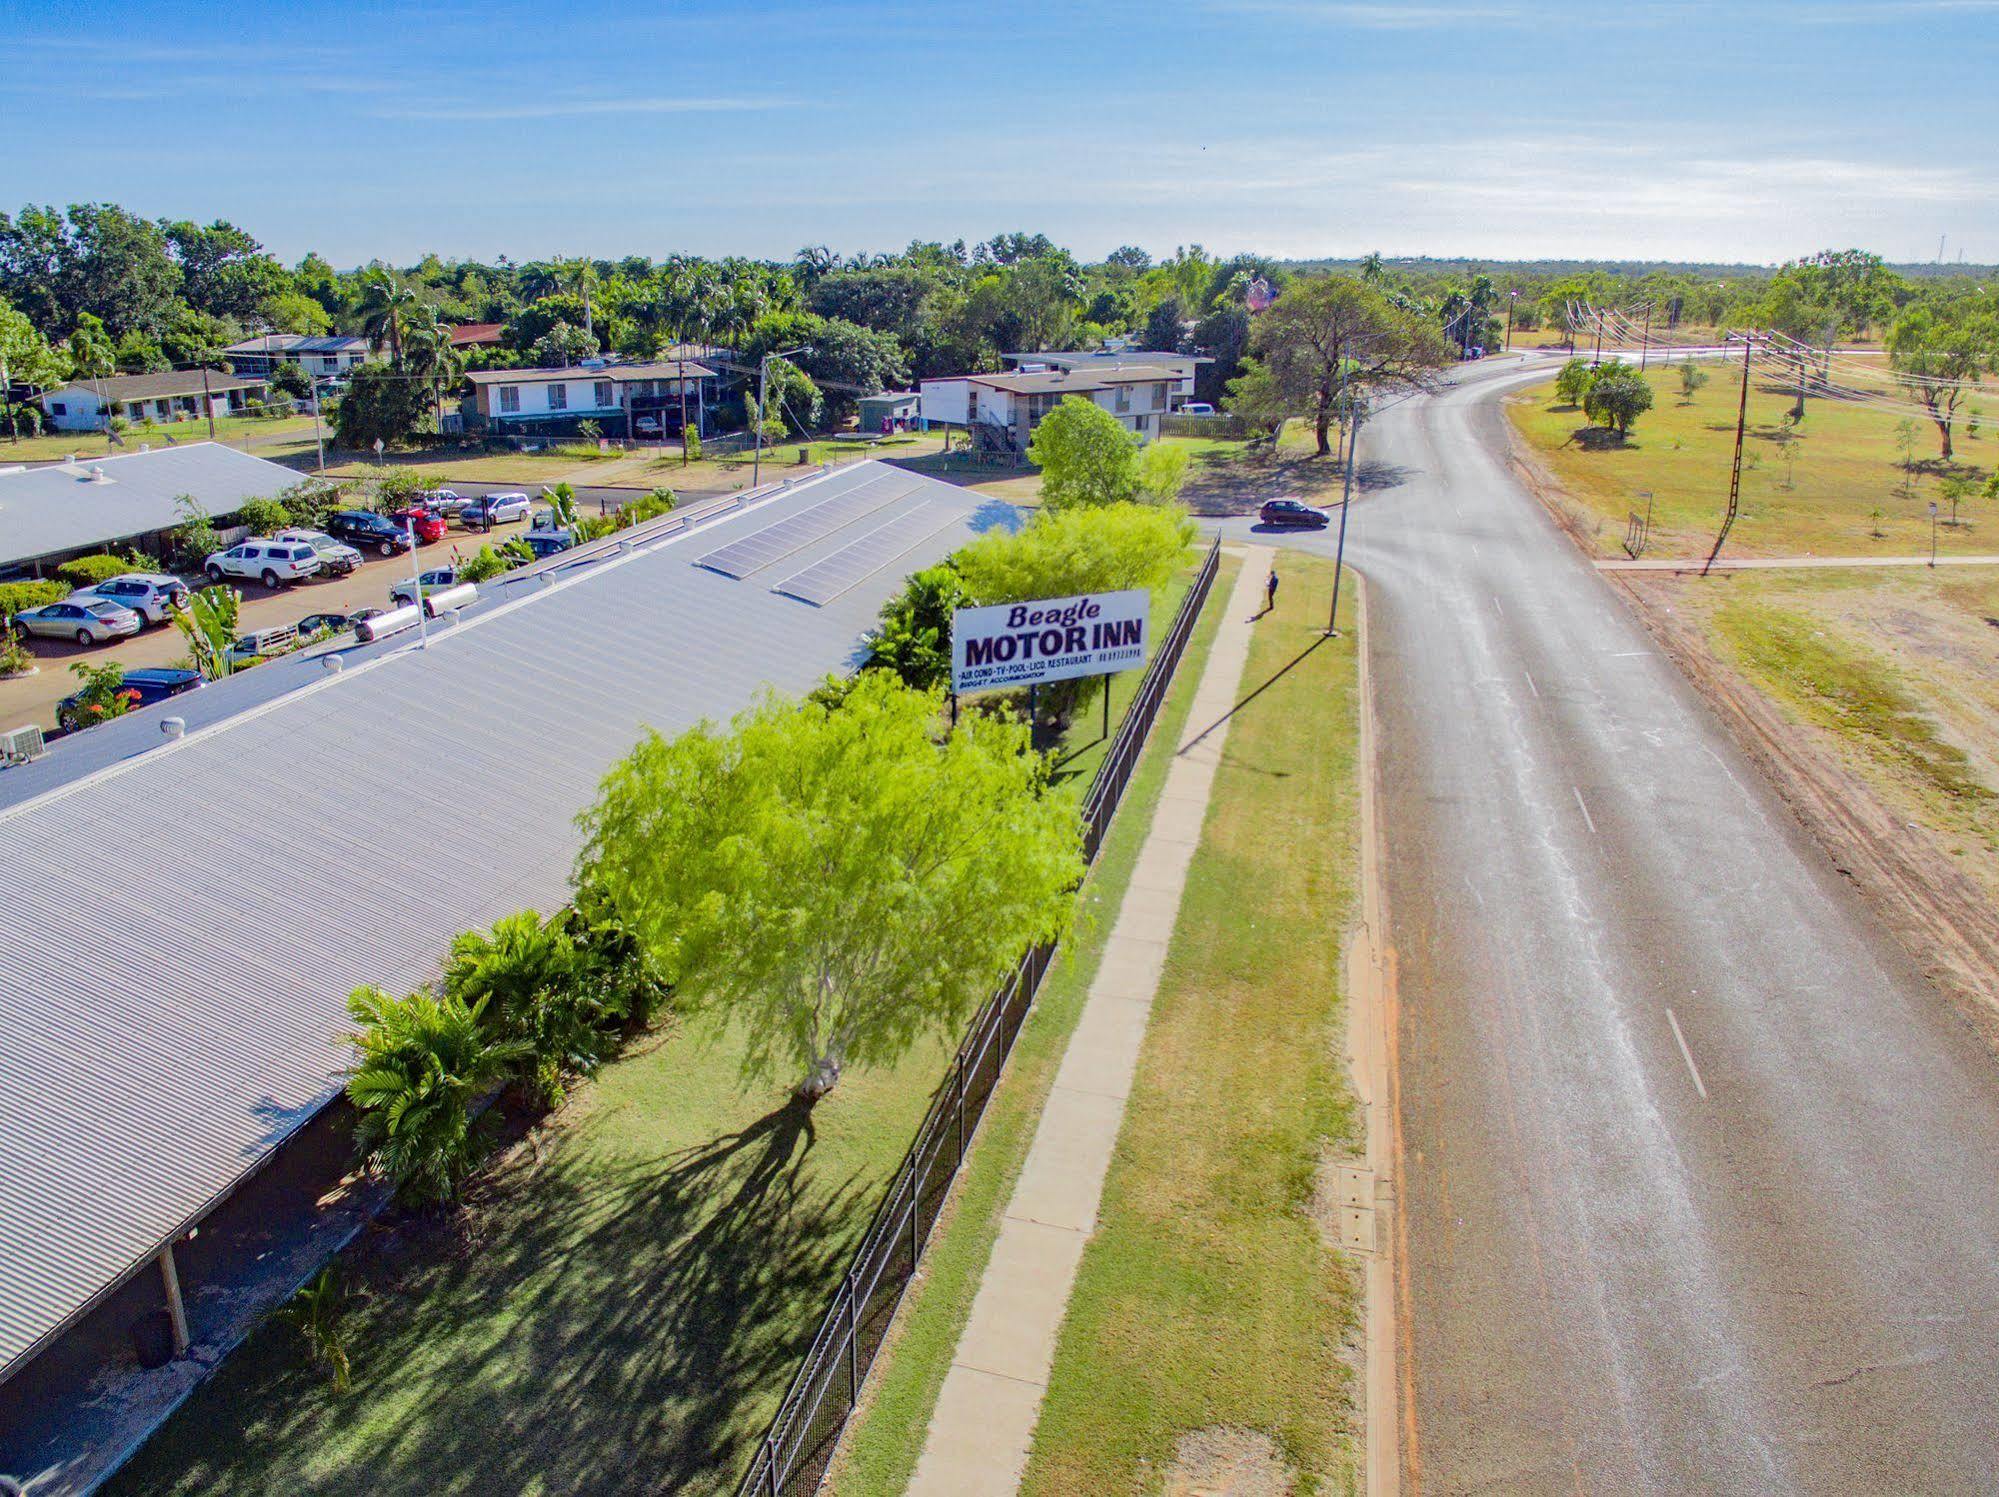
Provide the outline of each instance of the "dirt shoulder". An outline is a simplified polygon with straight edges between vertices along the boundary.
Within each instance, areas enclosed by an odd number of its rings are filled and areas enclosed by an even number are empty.
[[[1935,575],[1865,579],[1792,573],[1700,577],[1653,573],[1606,574],[1817,841],[1839,873],[1855,883],[1899,941],[1989,1039],[1999,1044],[1999,814],[1983,803],[1999,785],[1985,729],[1999,729],[1999,651],[1965,635],[1965,626],[1992,628],[1982,597],[1999,582],[1955,585]],[[1721,608],[1754,609],[1805,628],[1813,646],[1905,694],[1914,726],[1963,773],[1961,793],[1942,793],[1908,767],[1906,747],[1824,719],[1779,684],[1747,667],[1716,620]],[[1588,552],[1595,517],[1574,504],[1516,435],[1511,458],[1528,487]]]

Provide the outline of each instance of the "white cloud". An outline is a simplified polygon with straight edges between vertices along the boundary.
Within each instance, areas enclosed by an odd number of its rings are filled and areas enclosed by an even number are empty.
[[[513,105],[455,104],[393,106],[373,111],[378,118],[424,121],[490,121],[548,119],[626,114],[637,115],[758,111],[790,107],[793,100],[758,97],[710,97],[644,96],[561,100]]]

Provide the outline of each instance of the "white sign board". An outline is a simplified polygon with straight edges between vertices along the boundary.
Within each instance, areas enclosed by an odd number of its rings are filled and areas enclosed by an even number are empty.
[[[952,690],[964,692],[1114,672],[1141,666],[1145,662],[1149,592],[1140,589],[983,607],[961,608],[955,613],[952,631]]]

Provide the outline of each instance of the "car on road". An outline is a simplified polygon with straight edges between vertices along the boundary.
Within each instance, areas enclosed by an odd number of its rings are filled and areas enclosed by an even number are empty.
[[[32,635],[72,640],[81,645],[92,646],[139,633],[142,626],[140,614],[116,601],[84,595],[21,611],[13,616],[16,636],[23,640]]]
[[[454,566],[425,571],[415,580],[406,579],[392,584],[389,591],[391,602],[400,605],[416,604],[420,595],[426,597],[433,593],[457,586],[459,579],[458,571]]]
[[[421,506],[414,506],[393,512],[388,517],[393,523],[413,531],[420,545],[428,545],[442,540],[446,532],[447,522],[443,514]]]
[[[185,605],[190,591],[179,578],[164,574],[129,573],[117,576],[70,594],[67,601],[80,603],[92,597],[105,599],[129,608],[139,615],[143,624],[166,624],[175,610]]]
[[[1294,499],[1274,499],[1262,504],[1259,513],[1260,523],[1267,526],[1310,528],[1325,528],[1332,518],[1328,512]]]
[[[123,674],[117,690],[131,695],[133,708],[147,706],[198,688],[204,683],[200,671],[168,667],[130,669]],[[65,698],[57,705],[57,724],[66,732],[73,732],[93,724],[86,719],[79,693]]]
[[[385,557],[411,550],[411,541],[407,532],[385,516],[367,511],[341,511],[329,516],[325,524],[326,531],[334,537],[362,549],[373,549]]]
[[[490,494],[467,502],[457,518],[466,529],[491,530],[494,526],[527,519],[532,509],[532,501],[526,492],[503,492]]]
[[[276,589],[281,586],[302,581],[321,572],[323,565],[315,548],[306,542],[257,539],[212,554],[206,559],[204,570],[211,582],[218,583],[229,577],[259,580],[266,588]]]
[[[303,542],[313,547],[320,557],[323,571],[329,576],[344,576],[350,574],[359,567],[363,559],[359,551],[322,531],[303,528],[281,530],[275,538],[279,540]]]

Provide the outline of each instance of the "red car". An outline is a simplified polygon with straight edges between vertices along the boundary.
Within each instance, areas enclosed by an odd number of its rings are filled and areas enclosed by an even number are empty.
[[[430,544],[441,540],[446,533],[447,522],[444,516],[425,507],[419,506],[391,513],[389,519],[400,526],[407,526],[414,531],[418,544]]]

